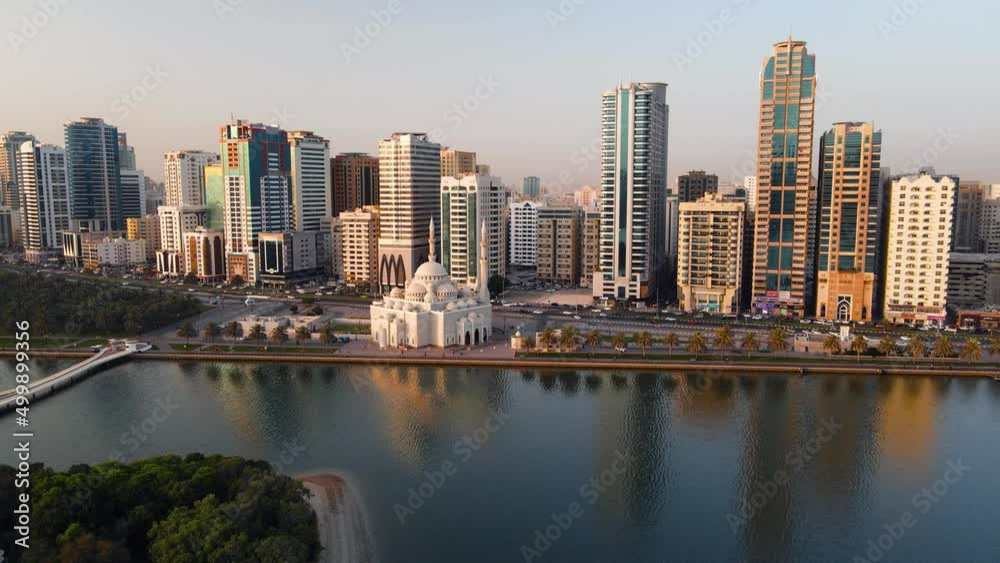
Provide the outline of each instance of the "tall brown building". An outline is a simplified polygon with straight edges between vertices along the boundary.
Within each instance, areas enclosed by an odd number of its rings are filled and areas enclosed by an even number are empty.
[[[807,287],[806,282],[810,217],[809,212],[816,85],[815,56],[808,53],[806,43],[790,39],[774,44],[773,53],[764,59],[761,77],[760,120],[758,144],[757,203],[756,208],[752,303],[754,311],[768,315],[802,317],[806,312]]]
[[[335,217],[346,211],[352,211],[359,208],[379,205],[379,158],[361,153],[345,153],[336,156],[331,160],[332,178],[332,188],[333,216]]]
[[[538,254],[537,277],[540,282],[576,285],[580,278],[580,247],[582,226],[581,221],[581,209],[573,207],[540,207],[538,211]]]
[[[689,202],[693,202],[699,200],[705,195],[711,193],[718,193],[719,187],[719,183],[718,176],[714,174],[708,174],[704,171],[690,171],[689,173],[678,177],[677,184],[677,192],[680,203]]]
[[[875,313],[878,298],[877,281],[880,243],[880,207],[883,197],[880,183],[882,134],[870,123],[838,123],[821,138],[818,186],[816,268],[816,317],[829,320],[856,321],[870,321]]]
[[[582,268],[580,285],[583,287],[592,287],[594,273],[598,271],[599,267],[600,247],[600,231],[601,215],[600,211],[584,211],[584,217],[582,250],[581,263]]]

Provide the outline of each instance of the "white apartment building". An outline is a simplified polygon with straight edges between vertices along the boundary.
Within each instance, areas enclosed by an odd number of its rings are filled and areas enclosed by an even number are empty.
[[[209,165],[217,165],[221,161],[218,154],[201,151],[189,150],[166,152],[163,157],[164,167],[165,205],[174,207],[183,206],[205,206],[205,179],[204,168]]]
[[[402,287],[412,276],[418,266],[426,262],[431,253],[429,245],[430,233],[429,228],[432,221],[440,223],[441,146],[429,140],[427,135],[422,133],[397,133],[379,142],[379,196],[381,219],[379,247],[379,283],[384,286]]]
[[[356,210],[343,212],[338,218],[341,223],[342,254],[341,258],[344,282],[350,286],[364,286],[374,291],[377,287],[377,281],[379,250],[378,246],[379,236],[379,207],[365,207]]]
[[[487,277],[505,273],[505,247],[503,221],[506,193],[498,177],[471,174],[460,177],[441,177],[441,262],[454,282],[463,285],[475,285],[478,261],[478,235],[484,223],[486,228],[487,266]]]
[[[104,238],[96,243],[96,250],[97,264],[101,266],[126,267],[141,265],[146,263],[145,242],[141,240],[129,240],[122,238]]]
[[[225,277],[225,264],[224,235],[220,232],[207,230],[203,227],[199,227],[184,233],[184,272],[194,273],[200,281],[207,282],[223,281]]]
[[[70,229],[71,208],[65,152],[61,147],[40,144],[35,141],[29,141],[22,144],[14,155],[16,159],[17,181],[21,207],[22,239],[27,260],[33,262],[44,262],[48,256],[61,253],[62,239],[61,233]]]
[[[330,141],[308,131],[290,131],[288,135],[291,159],[291,177],[292,197],[295,231],[319,231],[322,218],[332,216],[332,180],[330,164]]]
[[[757,176],[745,176],[743,186],[746,191],[746,200],[748,213],[754,213],[756,208],[757,200]]]
[[[524,201],[510,204],[509,250],[510,262],[511,266],[537,267],[538,258],[538,210],[543,205],[530,201]]]
[[[938,177],[921,174],[892,180],[889,187],[888,200],[889,209],[885,235],[887,239],[884,295],[885,318],[892,322],[911,325],[941,325],[945,323],[954,206],[958,186],[955,179],[945,176]]]
[[[184,235],[206,225],[209,213],[209,208],[190,206],[185,207],[169,206],[159,207],[160,227],[160,240],[161,248],[157,255],[157,271],[163,276],[172,276],[177,277],[186,275]]]
[[[657,278],[668,270],[665,258],[667,171],[668,107],[666,101],[666,83],[629,83],[604,93],[602,99],[602,141],[600,209],[602,216],[599,272],[594,273],[593,294],[595,298],[623,300],[649,298],[664,280]]]

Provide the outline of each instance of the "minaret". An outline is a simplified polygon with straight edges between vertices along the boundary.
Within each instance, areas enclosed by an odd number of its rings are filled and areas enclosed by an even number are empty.
[[[429,231],[429,251],[428,262],[436,262],[436,254],[435,250],[436,246],[435,235],[435,230],[433,218],[430,220]]]
[[[490,303],[490,294],[488,288],[488,270],[487,239],[486,222],[482,220],[479,239],[479,261],[477,273],[477,289],[478,299],[483,303]]]

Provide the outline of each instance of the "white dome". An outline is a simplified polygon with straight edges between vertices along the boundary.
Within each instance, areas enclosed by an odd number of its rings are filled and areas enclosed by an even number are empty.
[[[456,286],[449,280],[445,280],[439,284],[435,289],[436,294],[440,298],[449,298],[457,296],[458,290]]]
[[[453,311],[457,309],[458,309],[458,307],[457,303],[453,301],[447,304],[446,309],[449,311]]]
[[[395,298],[401,298],[404,296],[404,292],[402,288],[396,287],[395,286],[390,293],[390,297]]]
[[[427,290],[424,285],[416,281],[412,281],[406,288],[405,293],[407,299],[422,299],[427,292]]]
[[[447,279],[449,275],[446,269],[440,264],[429,260],[420,266],[415,273],[413,279],[416,280],[430,280]]]

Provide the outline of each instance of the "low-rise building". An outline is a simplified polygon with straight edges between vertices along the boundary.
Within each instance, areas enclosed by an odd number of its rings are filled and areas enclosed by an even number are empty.
[[[18,223],[17,219],[18,213],[10,207],[0,206],[0,248],[12,248],[17,244]]]
[[[987,306],[1000,306],[1000,254],[988,255],[989,254],[951,253],[948,277],[947,302],[948,306],[957,309],[972,309]]]
[[[217,282],[224,281],[226,277],[225,266],[224,236],[222,232],[208,230],[203,227],[198,227],[193,231],[184,233],[185,259],[184,269],[186,273],[194,273],[201,282]]]
[[[286,286],[299,284],[318,279],[323,273],[318,261],[317,245],[318,237],[317,232],[304,232],[299,231],[282,233],[261,233],[258,237],[258,245],[260,260],[259,281],[266,285]]]
[[[147,260],[155,259],[157,253],[160,249],[161,231],[158,214],[148,214],[143,217],[126,219],[126,238],[129,240],[141,240],[145,242]]]

